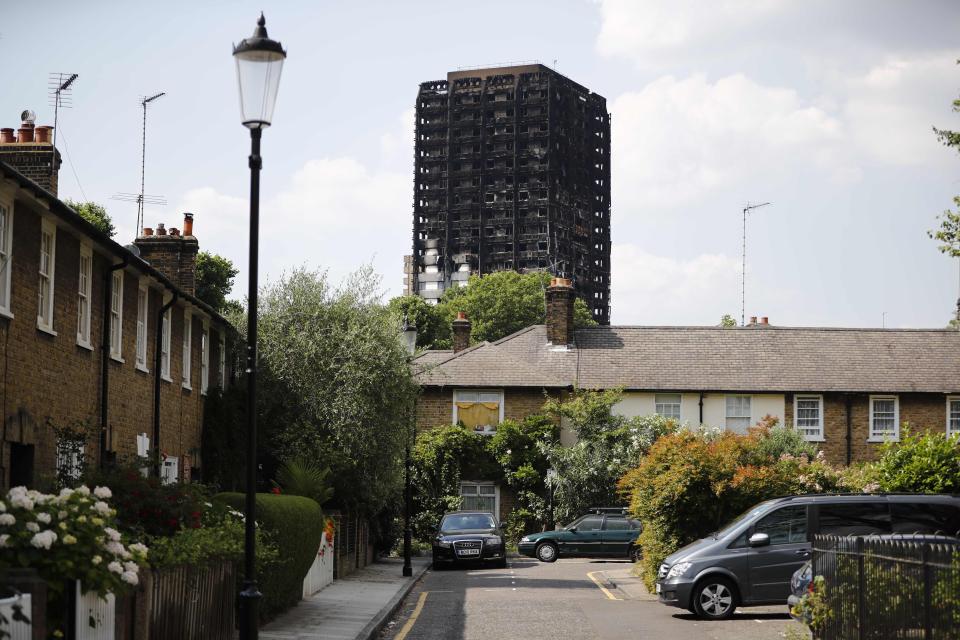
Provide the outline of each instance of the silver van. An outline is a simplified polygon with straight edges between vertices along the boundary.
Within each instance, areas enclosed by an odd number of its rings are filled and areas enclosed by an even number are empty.
[[[662,604],[688,609],[703,619],[722,619],[730,617],[738,606],[785,604],[790,594],[790,581],[793,573],[810,558],[813,534],[828,534],[845,536],[880,535],[898,533],[960,535],[960,496],[903,494],[815,494],[774,499],[758,504],[720,530],[679,550],[666,558],[659,568],[655,589]]]

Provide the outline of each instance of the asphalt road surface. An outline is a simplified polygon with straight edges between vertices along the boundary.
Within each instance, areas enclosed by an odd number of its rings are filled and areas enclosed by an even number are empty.
[[[484,568],[429,570],[407,597],[395,619],[391,621],[382,634],[383,640],[578,640],[582,639],[653,640],[771,640],[783,638],[788,627],[802,629],[787,616],[785,606],[739,609],[731,620],[716,622],[701,621],[685,610],[660,605],[630,573],[631,564],[627,562],[580,559],[562,559],[552,565],[526,559],[512,559],[506,569]]]

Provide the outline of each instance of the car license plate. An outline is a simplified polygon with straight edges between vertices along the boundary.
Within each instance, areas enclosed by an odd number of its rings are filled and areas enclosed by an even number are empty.
[[[658,582],[655,586],[655,592],[656,594],[660,594],[661,592],[661,586]]]
[[[462,549],[458,551],[458,555],[465,556],[480,555],[480,549]]]

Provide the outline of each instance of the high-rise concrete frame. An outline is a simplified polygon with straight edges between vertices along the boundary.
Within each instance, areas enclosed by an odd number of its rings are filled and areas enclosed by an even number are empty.
[[[421,83],[417,97],[416,122],[412,283],[415,291],[429,301],[437,301],[446,288],[464,283],[470,275],[506,270],[527,271],[540,270],[571,279],[577,294],[586,302],[598,324],[610,323],[610,118],[604,98],[541,64],[522,65],[450,72],[445,80]]]

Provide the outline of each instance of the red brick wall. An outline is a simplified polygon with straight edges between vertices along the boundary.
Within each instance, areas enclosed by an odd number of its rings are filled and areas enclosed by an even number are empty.
[[[18,200],[14,205],[11,298],[12,318],[0,317],[0,408],[4,421],[0,459],[0,487],[9,485],[12,443],[35,444],[34,484],[52,480],[55,473],[55,439],[51,425],[84,421],[95,427],[100,423],[104,279],[111,264],[120,263],[115,257],[94,252],[91,307],[91,350],[77,345],[77,293],[79,277],[80,236],[54,217],[57,223],[54,283],[54,336],[37,328],[37,299],[41,217],[31,204]],[[110,358],[107,448],[123,456],[136,455],[136,433],[147,433],[153,441],[153,417],[154,351],[157,317],[162,295],[160,288],[150,290],[147,333],[147,373],[136,369],[137,302],[140,272],[127,266],[123,286],[122,363]],[[179,458],[181,476],[185,467],[185,455],[193,458],[192,466],[198,466],[203,400],[200,389],[201,312],[193,316],[192,390],[181,388],[183,309],[182,300],[173,309],[171,345],[171,382],[161,382],[161,451]],[[219,385],[219,333],[215,325],[211,326],[210,387]],[[94,434],[86,447],[88,464],[96,464],[100,448]]]
[[[450,425],[453,419],[453,387],[428,387],[423,389],[417,403],[417,430],[423,430],[439,426]],[[528,416],[539,412],[547,399],[547,393],[556,396],[558,392],[550,391],[540,388],[506,388],[504,392],[504,419],[521,420]]]

